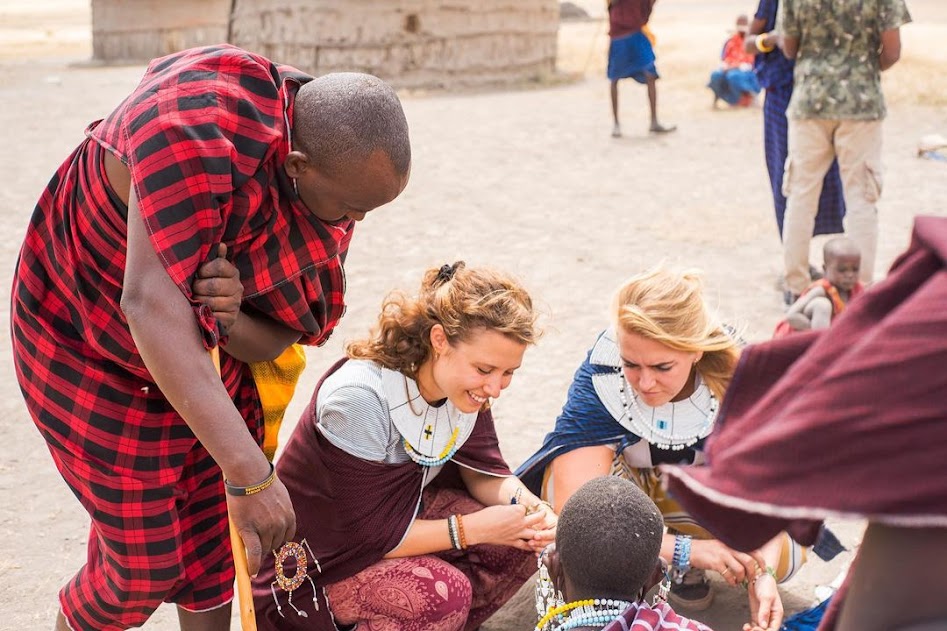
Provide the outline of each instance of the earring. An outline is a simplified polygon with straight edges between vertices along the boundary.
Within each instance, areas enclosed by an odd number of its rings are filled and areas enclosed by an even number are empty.
[[[540,555],[537,563],[539,572],[537,580],[535,592],[536,604],[536,610],[541,619],[545,617],[550,608],[556,606],[556,601],[555,588],[544,562],[546,552],[545,548]]]
[[[671,579],[669,573],[665,570],[664,578],[660,584],[658,590],[655,595],[652,602],[652,607],[654,607],[661,603],[666,603],[670,592],[671,584]]]
[[[299,192],[298,188],[297,179],[296,178],[292,178],[292,184],[297,198],[299,198]]]

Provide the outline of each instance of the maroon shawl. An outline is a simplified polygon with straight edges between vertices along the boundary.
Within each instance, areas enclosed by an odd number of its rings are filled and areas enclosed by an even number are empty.
[[[831,516],[860,517],[897,526],[947,526],[947,326],[947,218],[919,217],[916,221],[911,246],[894,264],[887,279],[869,289],[826,330],[803,333],[750,347],[744,352],[723,405],[717,427],[708,445],[708,467],[662,467],[669,477],[669,489],[695,519],[729,545],[744,550],[755,549],[784,529],[805,545],[813,543],[821,520]]]
[[[423,468],[414,462],[395,465],[367,461],[349,454],[331,444],[317,428],[316,403],[321,383],[344,363],[343,359],[330,368],[323,377],[276,466],[279,477],[289,490],[297,517],[296,542],[306,539],[319,562],[322,572],[318,573],[310,559],[309,572],[318,588],[319,612],[313,612],[312,589],[308,581],[293,592],[293,603],[309,615],[301,618],[287,603],[287,593],[276,587],[285,618],[279,616],[270,586],[276,575],[273,557],[268,558],[252,585],[259,629],[305,629],[323,631],[335,631],[321,588],[349,577],[377,562],[400,543],[415,517],[421,496]],[[491,412],[486,409],[479,414],[473,432],[432,484],[444,485],[460,483],[456,463],[493,475],[513,475],[500,453]],[[294,569],[290,565],[285,572],[292,577]]]

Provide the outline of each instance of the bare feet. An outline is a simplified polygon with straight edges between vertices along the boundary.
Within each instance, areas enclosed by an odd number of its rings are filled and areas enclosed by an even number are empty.
[[[651,124],[649,132],[654,133],[669,133],[674,131],[678,128],[676,125],[664,126],[656,122]]]

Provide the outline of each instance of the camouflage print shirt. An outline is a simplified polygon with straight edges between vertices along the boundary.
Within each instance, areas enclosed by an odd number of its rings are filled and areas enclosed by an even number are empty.
[[[873,120],[882,118],[887,114],[880,84],[879,54],[882,31],[896,29],[912,20],[903,0],[782,0],[777,29],[786,36],[795,38],[799,44],[794,73],[794,89],[787,114],[790,118],[803,119],[807,118]]]

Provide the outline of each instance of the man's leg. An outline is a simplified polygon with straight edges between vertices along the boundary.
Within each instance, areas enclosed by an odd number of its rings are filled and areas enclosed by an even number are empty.
[[[206,611],[194,612],[196,611],[189,611],[179,606],[177,608],[181,631],[228,631],[231,626],[231,604],[228,603],[220,607]]]
[[[613,80],[611,83],[611,102],[613,117],[613,126],[612,137],[620,137],[621,133],[618,114],[618,80]]]
[[[787,290],[798,297],[811,283],[809,269],[809,250],[824,177],[834,159],[833,137],[838,121],[815,119],[790,119],[788,133],[788,154],[783,179],[783,192],[787,199],[783,228],[783,250]]]
[[[649,74],[647,78],[647,88],[651,120],[650,125],[650,131],[656,133],[665,133],[674,131],[677,127],[674,125],[664,127],[658,121],[656,110],[657,110],[657,96],[656,85],[657,77]]]
[[[835,139],[843,190],[847,211],[844,219],[845,233],[858,245],[861,252],[860,280],[865,284],[873,280],[878,234],[878,216],[876,204],[882,192],[882,172],[881,159],[882,135],[881,120],[862,121],[846,120],[840,122]]]

